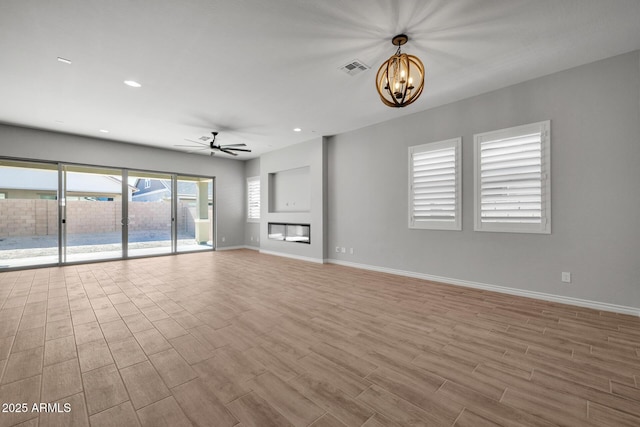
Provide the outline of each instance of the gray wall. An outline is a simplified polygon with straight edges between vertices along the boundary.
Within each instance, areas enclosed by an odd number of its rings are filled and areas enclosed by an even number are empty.
[[[111,141],[4,125],[0,125],[0,156],[28,159],[65,162],[146,170],[181,173],[191,175],[216,176],[217,228],[217,247],[244,245],[244,213],[245,207],[244,196],[244,162],[182,153],[175,151],[122,143]],[[225,242],[220,241],[224,235]]]
[[[354,248],[354,255],[329,252],[331,258],[343,261],[545,293],[640,308],[640,127],[640,59],[637,51],[544,77],[437,108],[330,138],[328,145],[328,248],[339,246]],[[552,235],[473,232],[473,134],[539,121],[551,119],[552,209]],[[407,147],[452,138],[463,137],[463,231],[412,230],[407,227]],[[572,272],[572,284],[561,283],[561,271]],[[428,84],[424,96],[428,96]]]
[[[245,225],[244,226],[244,245],[258,249],[260,245],[260,222],[249,222],[246,220],[247,214],[246,209],[247,193],[246,178],[260,176],[260,158],[245,161],[245,184],[244,190],[245,210],[243,216]]]
[[[273,212],[310,212],[311,207],[310,180],[310,169],[307,165],[306,167],[291,169],[270,174],[270,185],[269,189],[270,193],[269,210]]]
[[[324,138],[319,137],[312,140],[268,153],[261,156],[260,166],[261,186],[261,211],[260,246],[261,250],[275,252],[292,256],[323,262],[325,251],[325,205],[324,201],[325,195],[325,143]],[[269,212],[269,174],[285,171],[309,166],[309,175],[310,209],[305,212]],[[268,222],[302,223],[311,225],[311,244],[306,244],[272,240],[268,239]]]

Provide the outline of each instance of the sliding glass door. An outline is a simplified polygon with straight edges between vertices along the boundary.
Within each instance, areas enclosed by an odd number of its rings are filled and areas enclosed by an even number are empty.
[[[125,222],[123,215],[123,196],[122,171],[118,169],[99,168],[83,166],[66,165],[62,167],[63,177],[63,195],[61,199],[61,204],[63,215],[62,222],[63,250],[63,262],[67,262],[121,258],[123,254],[123,226]],[[128,199],[128,194],[124,194],[124,199]]]
[[[173,207],[172,174],[164,174],[129,170],[127,179],[128,183],[133,189],[133,193],[128,204],[128,211],[126,215],[128,219],[127,228],[128,257],[172,253],[173,219]]]
[[[59,263],[58,202],[58,165],[0,159],[0,269],[38,265]]]
[[[213,178],[103,167],[0,159],[0,269],[95,261],[213,249],[214,235]]]
[[[213,179],[193,176],[179,175],[176,182],[177,251],[181,252],[208,249],[213,248]]]

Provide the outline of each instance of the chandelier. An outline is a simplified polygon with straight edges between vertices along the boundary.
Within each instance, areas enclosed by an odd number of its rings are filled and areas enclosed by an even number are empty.
[[[424,65],[418,57],[411,55],[401,53],[401,46],[405,44],[408,40],[408,36],[402,34],[394,37],[392,40],[393,45],[398,47],[396,53],[381,65],[378,71],[376,79],[376,87],[382,101],[386,105],[390,107],[403,107],[412,103],[417,100],[423,90],[424,84]]]

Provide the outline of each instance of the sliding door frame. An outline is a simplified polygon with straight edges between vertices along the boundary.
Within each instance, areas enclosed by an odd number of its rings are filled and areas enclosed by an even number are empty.
[[[209,230],[211,238],[211,248],[182,251],[178,251],[178,226],[180,225],[178,219],[179,212],[178,211],[178,197],[173,198],[174,207],[175,209],[174,224],[176,228],[175,235],[175,253],[185,253],[200,252],[212,250],[216,250],[216,232],[215,234],[217,219],[216,211],[217,207],[216,198],[216,192],[215,187],[216,181],[215,177],[203,175],[183,174],[175,174],[175,179],[171,180],[176,187],[171,189],[177,196],[178,192],[178,182],[180,177],[187,178],[194,178],[207,180],[211,180],[211,198],[212,206]],[[207,194],[207,205],[209,200]]]
[[[0,156],[1,160],[53,165],[57,166],[57,212],[58,262],[3,268],[0,272],[9,271],[59,266],[74,265],[131,259],[173,255],[198,252],[215,251],[217,246],[217,202],[216,177],[212,176],[129,168],[71,162],[18,158]],[[105,168],[109,169],[120,170],[122,179],[121,239],[122,245],[121,257],[90,260],[68,261],[66,256],[67,246],[67,228],[66,209],[67,205],[66,182],[66,166]],[[129,237],[128,233],[129,223],[129,189],[128,178],[131,170],[135,171],[171,175],[171,248],[170,253],[164,253],[134,256],[129,256],[128,249]],[[178,226],[177,222],[178,206],[178,176],[208,179],[212,182],[212,206],[210,222],[210,230],[212,243],[210,248],[197,249],[192,251],[178,251]]]
[[[129,169],[124,169],[124,167],[121,171],[122,181],[121,191],[122,195],[121,220],[121,229],[122,235],[121,239],[122,243],[122,259],[128,259],[129,230],[129,194],[128,175]]]
[[[57,163],[58,168],[58,177],[57,200],[58,216],[57,220],[58,246],[58,265],[62,265],[66,263],[66,212],[64,204],[65,204],[65,186],[66,188],[65,175],[62,163]]]
[[[172,238],[171,247],[171,253],[176,254],[178,253],[177,249],[178,245],[178,225],[177,221],[178,209],[177,204],[178,206],[177,176],[179,176],[175,173],[171,175],[171,191],[172,195],[171,204],[171,234]]]

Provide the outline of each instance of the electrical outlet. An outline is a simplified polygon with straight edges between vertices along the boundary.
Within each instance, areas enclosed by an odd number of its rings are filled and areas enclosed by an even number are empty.
[[[350,248],[350,251],[349,251],[352,256],[354,253],[354,249],[352,248]]]
[[[571,283],[571,273],[569,272],[562,272],[561,278],[562,282],[569,283]]]
[[[338,246],[336,246],[335,251],[336,253],[340,253],[340,247]]]
[[[251,241],[254,241],[254,237],[252,235],[250,238]]]
[[[221,241],[224,242],[225,242],[225,237],[223,237],[225,236],[221,237]]]
[[[342,247],[341,249],[341,253],[346,253],[346,248]]]

